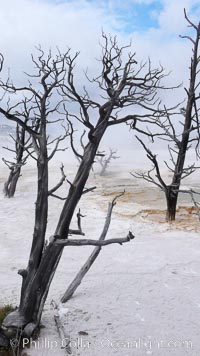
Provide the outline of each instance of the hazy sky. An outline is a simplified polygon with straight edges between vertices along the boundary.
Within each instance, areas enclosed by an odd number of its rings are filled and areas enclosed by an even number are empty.
[[[44,47],[53,47],[57,45],[62,48],[69,46],[76,50],[81,50],[85,57],[86,63],[83,62],[83,66],[87,64],[87,59],[92,60],[96,53],[102,27],[107,32],[117,34],[121,41],[126,42],[131,38],[133,42],[133,46],[139,55],[149,55],[160,58],[170,67],[174,60],[179,66],[184,59],[183,56],[187,50],[187,44],[177,36],[186,31],[186,24],[183,14],[183,8],[185,7],[188,13],[195,22],[199,20],[200,16],[200,4],[198,0],[127,0],[61,0],[0,0],[0,13],[1,31],[0,46],[1,50],[7,57],[9,65],[17,65],[20,59],[22,62],[22,68],[27,61],[30,53],[35,45],[40,44]]]
[[[198,0],[98,0],[0,0],[0,20],[1,26],[0,51],[5,55],[5,68],[10,67],[12,76],[23,82],[22,71],[30,69],[30,52],[34,51],[34,46],[40,44],[45,49],[58,47],[63,50],[70,46],[74,51],[81,50],[80,63],[83,68],[89,67],[94,72],[97,62],[93,59],[98,56],[98,43],[103,28],[106,33],[117,34],[120,44],[126,44],[131,38],[133,50],[137,52],[138,61],[150,57],[156,62],[160,62],[168,69],[173,71],[169,80],[172,84],[183,82],[187,84],[191,47],[188,41],[179,38],[179,34],[186,34],[187,26],[183,13],[184,6],[190,17],[197,23],[200,18],[200,4]],[[178,94],[183,98],[183,91]]]

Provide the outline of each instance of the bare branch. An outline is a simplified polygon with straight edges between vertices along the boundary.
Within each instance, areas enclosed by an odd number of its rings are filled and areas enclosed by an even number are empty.
[[[68,198],[66,197],[61,197],[55,194],[51,193],[52,194],[48,196],[50,196],[57,199],[64,201]]]
[[[134,236],[130,231],[126,238],[116,238],[105,240],[106,241],[94,240],[85,239],[79,240],[71,239],[65,240],[55,239],[54,243],[55,245],[66,246],[86,246],[90,245],[95,246],[101,246],[101,247],[112,244],[118,244],[122,245],[122,244],[130,241],[135,238],[134,237]]]
[[[50,190],[48,191],[48,195],[49,195],[53,196],[51,195],[56,192],[62,185],[64,182],[66,178],[66,176],[64,172],[64,165],[62,164],[60,168],[61,172],[61,178],[59,182],[58,182],[56,186],[55,186]]]
[[[4,60],[4,55],[3,57],[2,53],[0,53],[0,73],[2,71]]]
[[[65,127],[65,134],[62,136],[60,136],[54,140],[56,140],[56,142],[55,146],[48,158],[49,161],[53,158],[56,152],[60,151],[64,151],[68,148],[67,147],[63,148],[58,148],[60,143],[61,142],[66,139],[69,135],[69,133],[67,129]],[[63,124],[62,126],[64,127]]]
[[[190,25],[191,26],[197,31],[198,31],[198,27],[188,18],[185,7],[184,10],[184,14],[185,18]]]
[[[75,148],[74,143],[74,128],[72,123],[67,116],[67,120],[69,124],[70,128],[69,134],[70,138],[70,142],[72,150],[75,155],[76,156],[80,159],[82,160],[83,156],[79,154]]]
[[[87,194],[87,193],[95,190],[96,188],[96,186],[94,186],[90,188],[86,188],[85,191],[84,189],[82,194]]]
[[[152,155],[154,154],[145,146],[144,142],[136,136],[137,139],[141,144],[147,153],[147,157],[153,164],[155,168],[156,173],[156,177],[158,180],[160,184],[159,186],[160,186],[165,189],[166,189],[166,185],[161,176],[159,167],[156,157],[156,155]],[[152,178],[151,181],[152,182],[154,183],[154,181]],[[148,173],[148,177],[150,178],[150,176]],[[150,171],[149,172],[150,174]]]

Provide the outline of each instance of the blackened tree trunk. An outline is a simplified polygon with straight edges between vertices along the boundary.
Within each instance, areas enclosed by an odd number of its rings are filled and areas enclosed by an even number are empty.
[[[17,185],[19,177],[20,177],[21,170],[21,166],[19,165],[14,167],[10,170],[10,173],[8,179],[5,183],[4,186],[4,190],[3,190],[5,197],[11,198],[12,197],[15,195]]]
[[[23,128],[21,128],[18,123],[16,126],[16,133],[15,137],[11,136],[15,143],[15,149],[12,149],[8,147],[4,147],[4,150],[5,149],[14,153],[15,153],[15,161],[11,162],[5,159],[3,159],[3,161],[7,166],[9,168],[10,172],[9,176],[6,182],[5,182],[3,191],[5,196],[9,198],[14,197],[15,194],[18,181],[21,174],[21,170],[22,168],[26,163],[29,154],[25,154],[25,149],[31,148],[28,144],[30,137],[26,140],[26,130]],[[28,119],[24,121],[27,123]]]
[[[166,214],[166,221],[174,221],[176,216],[177,204],[178,195],[171,186],[168,186],[165,194],[166,198],[167,205]]]

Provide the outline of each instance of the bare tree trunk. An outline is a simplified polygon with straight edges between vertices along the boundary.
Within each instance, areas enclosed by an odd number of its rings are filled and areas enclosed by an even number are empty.
[[[25,333],[30,336],[34,330],[39,324],[43,307],[48,293],[49,287],[55,271],[54,266],[55,264],[55,269],[57,265],[56,262],[52,267],[52,269],[47,272],[48,266],[45,264],[44,270],[42,267],[42,261],[45,255],[44,247],[48,214],[48,161],[46,141],[45,128],[42,136],[41,134],[40,143],[40,153],[37,161],[38,177],[38,191],[35,212],[35,220],[33,237],[31,250],[27,269],[21,270],[18,273],[23,277],[21,292],[20,306],[18,310],[8,316],[8,324],[12,324],[13,329],[21,328],[23,329],[26,324]],[[50,246],[52,248],[51,243]]]
[[[174,187],[174,192],[169,191],[169,196],[167,199],[167,216],[169,217],[169,221],[175,220],[176,210],[177,205],[178,193],[180,187],[181,181],[184,175],[184,170],[186,155],[190,142],[190,134],[192,126],[193,120],[193,106],[197,111],[195,99],[196,83],[196,79],[198,72],[198,65],[199,61],[198,52],[199,41],[200,29],[200,23],[196,31],[196,41],[192,41],[194,45],[193,52],[193,56],[191,60],[190,73],[190,79],[189,88],[190,89],[186,90],[187,96],[187,102],[184,115],[185,117],[184,126],[181,141],[180,139],[178,154],[174,169],[174,173],[172,181],[171,187]],[[198,124],[198,118],[197,121]]]
[[[11,170],[7,181],[5,182],[4,187],[4,195],[9,198],[13,197],[15,194],[16,188],[21,171],[21,166],[18,166]]]
[[[10,162],[3,158],[3,162],[6,164],[10,171],[9,177],[8,178],[4,185],[4,189],[3,191],[5,195],[5,197],[9,198],[14,196],[15,194],[16,189],[19,177],[20,177],[22,166],[23,166],[27,163],[26,162],[29,155],[28,153],[24,158],[25,147],[26,145],[29,141],[30,137],[26,140],[26,134],[25,129],[19,127],[18,123],[16,126],[16,133],[15,138],[11,136],[12,138],[15,142],[15,148],[13,151],[12,149],[7,147],[2,147],[7,150],[15,153],[16,157],[14,162]]]
[[[186,114],[184,131],[183,131],[181,143],[181,147],[179,150],[175,166],[174,171],[172,182],[168,187],[167,185],[166,196],[167,203],[166,220],[169,221],[174,221],[176,217],[177,204],[179,191],[181,183],[182,178],[184,174],[184,169],[186,156],[188,148],[189,140],[189,135],[192,118],[191,112],[192,110],[192,100],[188,100],[189,102],[187,106]]]
[[[175,192],[174,191],[171,186],[166,187],[168,188],[166,192],[165,193],[167,205],[166,216],[166,221],[174,221],[176,217],[177,203],[178,198],[178,194]]]

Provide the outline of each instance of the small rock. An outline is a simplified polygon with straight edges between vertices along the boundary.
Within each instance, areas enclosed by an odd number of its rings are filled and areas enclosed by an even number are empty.
[[[79,331],[78,334],[81,335],[86,335],[84,336],[88,335],[88,332],[84,331]]]

